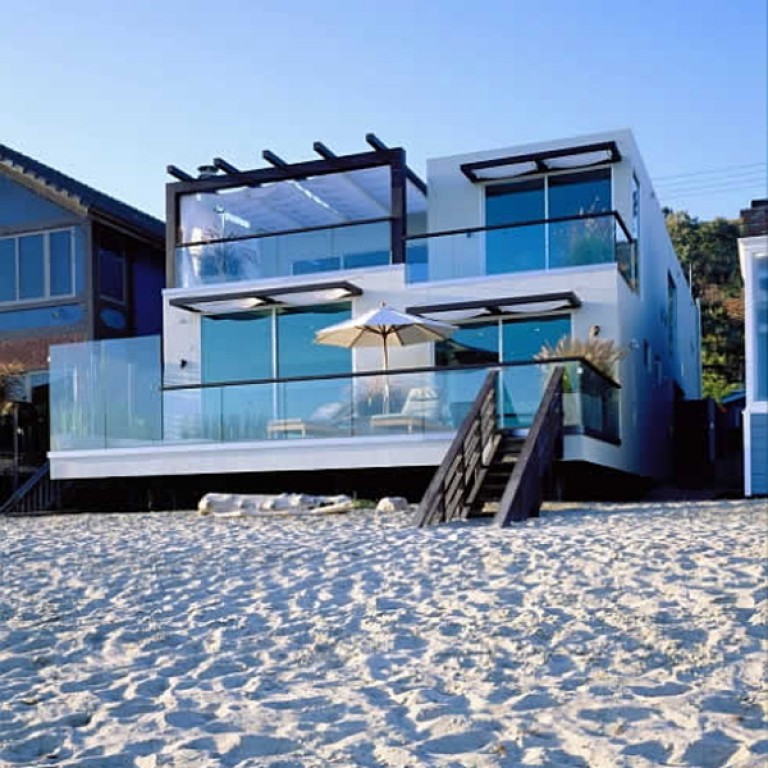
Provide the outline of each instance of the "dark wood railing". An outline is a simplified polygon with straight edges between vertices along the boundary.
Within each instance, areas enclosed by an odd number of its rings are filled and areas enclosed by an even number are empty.
[[[540,404],[522,450],[500,500],[498,511],[494,518],[494,524],[504,528],[512,522],[521,521],[538,514],[542,499],[542,482],[545,475],[551,468],[553,461],[562,454],[563,419],[562,404],[562,386],[564,370],[562,366],[557,366],[551,374]]]
[[[488,374],[473,403],[423,497],[417,513],[416,524],[421,527],[464,518],[482,482],[499,438],[497,429],[498,417],[496,390],[499,370],[492,370]]]
[[[49,510],[58,506],[60,502],[60,489],[58,483],[50,478],[50,466],[47,461],[17,489],[0,507],[0,516],[7,515],[20,515]]]

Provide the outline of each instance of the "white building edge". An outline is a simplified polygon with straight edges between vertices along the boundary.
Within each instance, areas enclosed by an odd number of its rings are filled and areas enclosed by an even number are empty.
[[[739,255],[745,293],[745,359],[746,399],[743,428],[744,442],[744,490],[746,496],[768,495],[768,233],[743,237],[739,239]],[[748,209],[741,214],[749,214]]]
[[[672,473],[673,415],[675,400],[700,398],[699,313],[666,231],[664,217],[630,131],[612,132],[428,160],[426,190],[405,164],[405,153],[368,136],[374,151],[339,157],[317,143],[320,160],[288,165],[271,155],[272,167],[243,173],[223,160],[197,180],[173,168],[180,181],[168,185],[169,288],[165,290],[163,338],[52,347],[52,477],[58,479],[256,473],[437,466],[487,368],[502,365],[505,384],[499,407],[512,426],[526,427],[534,413],[546,372],[532,358],[544,342],[555,343],[563,334],[581,340],[596,330],[627,352],[616,371],[619,389],[584,365],[584,402],[566,430],[563,462],[602,468],[638,478],[663,479]],[[310,345],[314,330],[378,306],[382,301],[460,326],[453,342],[392,349],[389,376],[396,393],[389,415],[396,415],[416,385],[438,393],[440,403],[428,419],[376,420],[381,352],[374,349],[341,350]]]

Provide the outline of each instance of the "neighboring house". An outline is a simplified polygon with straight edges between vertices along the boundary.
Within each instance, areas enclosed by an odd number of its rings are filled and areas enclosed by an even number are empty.
[[[164,265],[164,223],[79,182],[23,154],[0,144],[0,363],[18,363],[23,368],[16,385],[16,397],[36,406],[38,419],[48,423],[48,361],[50,344],[160,333],[162,316],[161,291],[165,284]],[[42,442],[43,454],[47,447],[45,434],[31,437],[33,430],[22,441],[22,448],[31,449],[30,442]],[[12,448],[0,438],[0,454],[8,454]],[[28,406],[24,407],[25,423],[35,421]],[[10,431],[0,428],[0,436]]]
[[[426,185],[406,166],[404,150],[388,148],[369,134],[373,151],[339,157],[317,142],[318,159],[291,165],[265,151],[271,166],[245,172],[218,158],[196,178],[170,167],[178,181],[168,185],[167,281],[162,338],[137,340],[132,357],[108,344],[54,348],[58,423],[53,422],[52,473],[55,478],[181,477],[188,486],[198,476],[249,476],[253,486],[276,484],[280,472],[308,472],[337,478],[336,486],[366,493],[365,479],[388,477],[395,491],[409,468],[430,472],[439,464],[490,367],[503,370],[498,406],[506,425],[525,430],[531,423],[550,367],[534,360],[543,345],[597,334],[627,351],[612,379],[583,363],[569,362],[562,469],[574,485],[610,481],[618,488],[640,487],[631,481],[666,478],[671,473],[675,402],[700,396],[699,318],[697,308],[666,231],[664,218],[630,131],[622,131],[429,160]],[[313,342],[316,330],[366,312],[382,302],[459,326],[451,341],[391,349],[388,387],[382,385],[380,349],[321,347]],[[94,370],[94,360],[107,360],[111,390]],[[301,489],[319,487],[311,478]]]
[[[744,282],[745,317],[746,401],[743,420],[744,442],[744,489],[747,496],[768,495],[768,200],[752,201],[752,207],[741,212],[745,235],[739,239],[740,266]]]

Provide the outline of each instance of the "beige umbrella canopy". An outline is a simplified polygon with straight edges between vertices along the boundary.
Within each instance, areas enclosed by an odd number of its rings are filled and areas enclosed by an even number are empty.
[[[401,312],[383,303],[380,307],[351,319],[317,331],[315,337],[317,343],[349,348],[381,346],[383,351],[383,371],[388,371],[388,350],[390,346],[406,346],[442,340],[450,337],[456,329],[454,326],[417,315]],[[389,395],[389,383],[385,378],[385,402],[388,409]]]

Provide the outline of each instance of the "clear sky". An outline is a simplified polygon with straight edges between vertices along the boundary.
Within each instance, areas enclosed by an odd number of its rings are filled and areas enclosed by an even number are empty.
[[[260,150],[269,148],[290,162],[311,159],[313,140],[322,140],[338,153],[366,150],[364,134],[372,130],[390,145],[406,147],[410,166],[423,174],[426,158],[623,127],[632,128],[662,203],[704,218],[733,216],[753,198],[766,196],[767,121],[766,0],[301,0],[0,0],[0,141],[160,217],[164,215],[165,165],[172,163],[190,171],[219,155],[242,167],[261,167]]]

